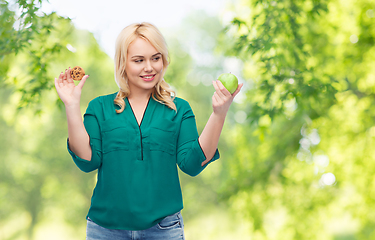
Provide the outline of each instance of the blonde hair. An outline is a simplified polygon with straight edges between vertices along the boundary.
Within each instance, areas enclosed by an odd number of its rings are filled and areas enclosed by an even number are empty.
[[[148,41],[162,56],[163,66],[162,79],[156,84],[152,94],[153,99],[165,105],[174,110],[177,110],[173,100],[175,93],[165,81],[163,77],[169,64],[169,58],[167,46],[164,38],[159,30],[152,24],[143,22],[145,23],[140,23],[131,24],[123,29],[117,38],[116,43],[116,48],[114,62],[115,60],[115,80],[119,88],[119,92],[113,102],[121,108],[115,112],[120,113],[124,110],[125,106],[124,98],[128,97],[130,93],[128,82],[128,78],[125,70],[127,58],[128,48],[131,43],[138,38],[141,38]]]

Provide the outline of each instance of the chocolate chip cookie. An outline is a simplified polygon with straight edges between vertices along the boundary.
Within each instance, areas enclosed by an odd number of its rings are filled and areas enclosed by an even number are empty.
[[[85,76],[85,71],[83,70],[84,69],[78,66],[74,66],[76,67],[72,68],[70,73],[73,80],[82,80],[83,76]]]

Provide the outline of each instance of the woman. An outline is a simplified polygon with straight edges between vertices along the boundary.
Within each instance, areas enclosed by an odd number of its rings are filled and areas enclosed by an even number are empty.
[[[212,98],[213,111],[200,137],[198,134],[194,115],[188,103],[184,100],[174,96],[173,92],[163,78],[168,65],[168,52],[164,38],[155,26],[148,23],[128,25],[119,35],[116,42],[115,69],[115,79],[119,87],[118,93],[98,97],[90,102],[82,121],[80,110],[80,97],[82,88],[88,76],[84,76],[80,83],[76,86],[70,76],[70,68],[55,79],[55,87],[65,105],[68,124],[68,150],[76,164],[82,171],[89,172],[98,169],[97,183],[92,197],[90,209],[87,216],[87,239],[184,239],[183,223],[180,211],[183,207],[181,191],[176,163],[182,171],[192,176],[199,174],[209,163],[219,158],[217,146],[226,115],[231,103],[240,90],[243,84],[231,95],[219,81],[214,81],[215,92]]]

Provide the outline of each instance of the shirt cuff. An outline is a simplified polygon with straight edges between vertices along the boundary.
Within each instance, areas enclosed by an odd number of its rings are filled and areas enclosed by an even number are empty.
[[[220,158],[220,154],[217,148],[216,150],[213,157],[210,160],[206,165],[214,161],[215,161]],[[203,158],[202,162],[206,160],[207,158],[204,153],[199,141],[198,139],[197,141],[199,146],[201,158],[202,160]]]
[[[84,172],[90,172],[96,169],[97,169],[100,164],[99,158],[95,157],[95,152],[96,152],[91,142],[90,141],[90,145],[92,150],[92,157],[91,161],[84,159],[81,158],[71,151],[69,144],[69,139],[67,139],[67,147],[68,151],[78,168]]]

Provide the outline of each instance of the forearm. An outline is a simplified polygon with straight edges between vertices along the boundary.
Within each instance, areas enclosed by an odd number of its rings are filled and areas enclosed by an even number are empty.
[[[73,106],[66,106],[66,113],[68,126],[69,146],[72,152],[73,152],[78,156],[83,159],[87,160],[91,160],[92,151],[89,143],[90,139],[88,134],[83,123],[79,105]]]
[[[203,167],[206,164],[211,160],[215,153],[217,148],[220,136],[224,123],[225,119],[225,115],[220,115],[213,112],[210,117],[204,129],[199,137],[199,142],[202,149],[206,157],[206,159],[202,164]]]
[[[239,84],[236,91],[232,94],[224,87],[220,81],[213,81],[213,85],[216,90],[212,98],[213,108],[213,112],[210,117],[202,133],[199,138],[199,142],[206,157],[206,160],[202,164],[203,167],[206,164],[211,160],[214,155],[218,145],[219,139],[224,123],[226,115],[232,102],[234,98],[239,92],[243,85],[244,84]]]

